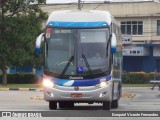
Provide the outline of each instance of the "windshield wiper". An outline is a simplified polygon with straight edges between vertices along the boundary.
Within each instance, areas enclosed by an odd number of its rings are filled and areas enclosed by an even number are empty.
[[[86,58],[84,54],[82,54],[82,58],[83,58],[86,65],[91,75],[92,74],[93,76],[93,73],[90,67]]]
[[[61,74],[61,77],[64,75],[72,61],[74,60],[74,56],[71,56],[63,70]]]

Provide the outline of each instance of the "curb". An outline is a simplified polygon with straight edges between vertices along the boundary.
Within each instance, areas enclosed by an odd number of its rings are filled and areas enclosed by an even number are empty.
[[[43,88],[0,88],[0,91],[32,91],[39,92],[43,92]],[[125,93],[127,92],[123,93],[121,97],[124,98],[129,99],[130,97],[130,99],[135,97],[136,94],[132,93]],[[34,99],[39,100],[44,98],[40,98],[36,96],[37,97],[30,98],[32,99]]]
[[[34,91],[43,92],[43,88],[0,88],[0,91]],[[148,89],[151,87],[123,87],[122,90],[129,89]]]
[[[8,88],[0,88],[0,91],[8,91],[10,89]]]
[[[122,90],[131,89],[150,89],[152,87],[122,87]]]
[[[0,88],[0,91],[32,91],[43,92],[43,88]]]

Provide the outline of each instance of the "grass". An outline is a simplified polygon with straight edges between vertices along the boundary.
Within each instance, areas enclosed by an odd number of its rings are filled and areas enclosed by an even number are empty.
[[[0,85],[0,88],[42,88],[42,85],[40,84],[7,84],[9,85],[5,86]]]
[[[44,87],[40,84],[7,84],[9,85],[5,86],[0,85],[0,88],[40,88]],[[123,87],[150,87],[153,85],[151,84],[122,84]]]

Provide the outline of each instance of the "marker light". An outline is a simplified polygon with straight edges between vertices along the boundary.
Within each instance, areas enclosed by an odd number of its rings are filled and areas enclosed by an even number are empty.
[[[43,86],[48,87],[53,87],[54,85],[52,81],[48,79],[44,79],[43,82]]]
[[[109,84],[106,82],[101,82],[100,85],[100,87],[105,87]]]

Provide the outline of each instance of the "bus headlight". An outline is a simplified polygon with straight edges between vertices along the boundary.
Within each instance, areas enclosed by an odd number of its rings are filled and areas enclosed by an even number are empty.
[[[54,87],[54,83],[50,80],[48,79],[44,79],[43,82],[43,86],[48,87],[52,87],[50,88]]]
[[[106,87],[108,84],[108,82],[104,82],[104,81],[100,83],[100,87]]]

